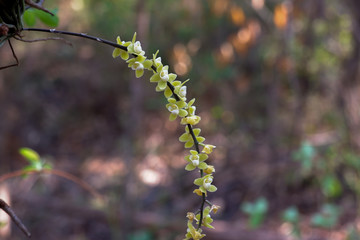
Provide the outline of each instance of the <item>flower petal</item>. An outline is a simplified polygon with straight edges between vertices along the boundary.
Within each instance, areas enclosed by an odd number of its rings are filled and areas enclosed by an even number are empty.
[[[190,163],[186,165],[185,170],[190,171],[194,170],[196,167],[191,163]]]
[[[169,117],[170,122],[171,121],[174,121],[177,117],[177,115],[172,113],[171,113]]]
[[[199,160],[202,161],[206,161],[204,160],[208,159],[208,155],[206,154],[199,154]]]
[[[175,80],[177,76],[176,74],[172,73],[168,74],[169,76],[169,80],[167,81],[171,82]]]
[[[167,86],[166,82],[164,81],[159,81],[158,84],[159,89],[161,90],[165,90],[165,89]]]
[[[161,79],[160,78],[159,74],[155,74],[150,78],[150,82],[157,82]]]
[[[207,168],[207,164],[204,162],[200,162],[198,166],[198,168],[203,170]]]
[[[116,48],[113,50],[112,57],[115,58],[119,56],[121,52],[119,51],[122,51],[118,48]]]
[[[185,148],[191,148],[194,144],[194,142],[193,141],[189,141],[185,143]]]
[[[210,192],[215,192],[217,189],[217,187],[213,185],[211,185],[207,190]]]
[[[127,60],[129,57],[129,56],[128,52],[121,50],[120,52],[120,56],[123,60]]]
[[[196,137],[197,136],[200,134],[201,130],[200,128],[194,128],[193,131]]]
[[[202,178],[198,178],[194,180],[194,184],[198,186],[202,186],[203,183],[203,179]]]
[[[190,138],[190,134],[188,133],[184,133],[179,137],[179,141],[182,142],[187,142]]]
[[[172,92],[169,87],[166,87],[165,92],[164,90],[164,94],[166,98],[170,98],[172,96]]]
[[[144,72],[144,69],[140,69],[142,70],[136,70],[136,77],[139,78],[142,76],[143,76]]]

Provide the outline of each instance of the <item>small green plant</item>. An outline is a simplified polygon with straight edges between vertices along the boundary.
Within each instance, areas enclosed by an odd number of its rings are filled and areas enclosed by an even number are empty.
[[[333,204],[324,204],[321,208],[320,212],[313,215],[311,219],[311,224],[316,227],[325,228],[329,229],[330,228],[334,227],[338,222],[339,217],[340,215],[340,211],[339,207]]]
[[[249,216],[248,225],[249,223],[250,228],[254,229],[260,227],[264,220],[267,212],[268,210],[268,203],[266,199],[264,198],[258,198],[254,203],[248,202],[243,203],[241,207],[242,211]]]
[[[317,183],[321,189],[322,192],[326,198],[333,198],[338,197],[342,194],[343,188],[336,174],[336,170],[340,163],[335,154],[334,156],[334,151],[333,147],[330,147],[323,153],[318,152],[309,142],[305,141],[301,144],[298,150],[294,152],[293,156],[294,160],[300,162],[301,166],[301,171],[304,178],[311,176],[315,178]],[[314,161],[316,157],[316,161]]]
[[[48,170],[52,169],[52,166],[43,159],[41,159],[38,153],[33,150],[29,148],[21,148],[19,151],[20,154],[27,160],[29,164],[22,169],[25,171],[40,171],[44,169],[48,169]]]
[[[294,160],[300,162],[302,171],[304,174],[308,174],[311,170],[313,166],[313,161],[316,154],[316,150],[315,149],[309,142],[305,141],[303,142],[302,142],[298,150],[294,152],[293,157]]]
[[[299,226],[300,219],[300,215],[298,209],[295,207],[294,206],[287,208],[284,212],[282,218],[284,222],[289,222],[287,223],[291,224],[292,229],[291,230],[291,235],[298,239],[302,238],[301,237],[301,232]]]

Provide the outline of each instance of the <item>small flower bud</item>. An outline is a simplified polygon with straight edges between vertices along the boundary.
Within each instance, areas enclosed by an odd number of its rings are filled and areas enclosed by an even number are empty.
[[[210,211],[214,212],[216,214],[218,210],[220,207],[220,206],[214,204],[213,206],[212,204]]]
[[[187,87],[186,86],[182,86],[179,90],[179,94],[178,92],[179,97],[184,98],[186,98],[187,91]]]
[[[175,104],[171,104],[173,105],[168,106],[168,110],[172,113],[178,115],[179,113],[179,109],[177,105]]]
[[[198,195],[198,196],[202,196],[202,193],[200,189],[196,189],[192,192],[194,193]]]
[[[208,165],[208,167],[203,171],[207,174],[210,174],[214,172],[215,172],[215,170],[214,166],[210,165]]]
[[[142,53],[142,49],[141,44],[139,41],[136,41],[134,44],[134,52],[137,54],[141,54]]]
[[[208,144],[206,144],[203,149],[202,152],[208,154],[212,153],[213,149],[217,147],[216,146]]]
[[[154,65],[157,67],[161,65],[162,64],[161,59],[161,57],[159,57],[154,60]]]
[[[168,81],[169,79],[168,70],[166,69],[162,69],[160,73],[160,78],[165,81]]]
[[[210,187],[213,180],[213,177],[209,176],[210,177],[205,178],[203,183],[203,187],[208,190]]]
[[[195,219],[195,214],[191,212],[188,212],[187,214],[187,218],[192,221],[193,220]]]
[[[140,70],[144,69],[144,68],[143,64],[139,62],[136,62],[131,66],[132,70]]]

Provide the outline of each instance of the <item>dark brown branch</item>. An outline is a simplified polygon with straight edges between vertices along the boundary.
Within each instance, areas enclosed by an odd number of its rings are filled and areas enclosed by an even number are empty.
[[[42,6],[42,2],[44,1],[39,2],[38,4],[33,2],[30,0],[25,0],[25,3],[29,6],[33,8],[35,8],[45,12],[51,15],[52,16],[54,16],[54,14]]]
[[[9,215],[13,221],[22,232],[29,238],[31,237],[31,234],[26,227],[17,216],[13,210],[11,208],[4,200],[0,199],[0,209],[1,209]]]
[[[20,38],[16,36],[13,37],[13,38],[19,41],[30,43],[38,42],[43,41],[53,40],[57,40],[65,42],[65,44],[68,44],[66,45],[72,46],[72,43],[69,41],[63,38],[59,37],[53,37],[43,38],[28,40],[30,39],[24,39],[20,37]]]
[[[109,41],[101,38],[88,35],[85,33],[77,33],[65,31],[62,31],[54,29],[50,29],[32,28],[24,28],[21,30],[26,31],[44,32],[51,33],[60,34],[64,35],[68,35],[77,37],[84,38],[95,41],[121,49],[127,51],[127,47],[120,45],[114,42]]]

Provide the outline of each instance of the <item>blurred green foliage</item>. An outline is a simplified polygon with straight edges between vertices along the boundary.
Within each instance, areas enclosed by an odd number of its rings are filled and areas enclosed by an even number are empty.
[[[299,212],[297,208],[293,206],[292,206],[288,208],[283,212],[282,218],[284,222],[287,222],[291,224],[291,235],[292,235],[298,239],[301,239],[301,232],[299,224],[300,222],[300,216]]]
[[[264,198],[258,198],[254,203],[248,202],[244,202],[241,207],[241,209],[244,213],[248,215],[249,217],[248,223],[250,227],[254,229],[260,227],[262,224],[265,218],[266,214],[268,210],[268,201]]]
[[[339,207],[333,204],[327,204],[329,203],[322,205],[320,212],[313,215],[311,219],[311,222],[313,226],[324,228],[331,228],[335,227],[338,222],[339,218],[341,212]]]
[[[312,219],[313,226],[329,228],[337,225],[339,213],[334,205],[323,205],[328,202],[340,203],[360,197],[360,152],[349,145],[346,112],[339,98],[344,74],[352,68],[351,56],[357,48],[353,33],[357,23],[344,1],[293,1],[285,29],[274,23],[275,10],[284,5],[282,1],[265,1],[263,7],[255,8],[252,1],[219,0],[199,1],[150,0],[146,1],[120,0],[116,1],[74,0],[65,3],[49,0],[45,5],[59,8],[61,29],[88,33],[114,41],[117,35],[129,40],[139,26],[144,28],[142,38],[149,54],[159,49],[164,62],[183,79],[191,78],[189,95],[196,96],[206,132],[224,145],[215,163],[223,166],[220,172],[226,172],[219,185],[228,186],[220,197],[224,200],[224,208],[229,212],[238,206],[243,193],[253,195],[261,193],[272,195],[274,188],[282,193],[271,198],[241,204],[241,210],[249,216],[249,225],[255,229],[263,223],[270,202],[283,203],[291,202],[287,190],[294,186],[299,196],[308,193],[296,206],[285,210],[282,220],[291,223],[295,237],[300,232],[298,224],[302,210],[314,211],[315,206],[324,206]],[[171,125],[162,126],[158,118],[167,111],[163,109],[164,99],[154,95],[145,82],[135,86],[125,64],[114,63],[110,56],[112,50],[86,41],[71,39],[75,47],[71,48],[59,43],[45,43],[42,48],[27,48],[26,52],[18,45],[22,62],[21,71],[5,72],[0,80],[1,104],[0,114],[3,118],[0,125],[1,159],[9,159],[8,163],[2,163],[2,171],[8,171],[7,166],[12,166],[13,152],[21,146],[29,146],[69,160],[75,169],[82,172],[88,158],[121,156],[121,161],[127,158],[146,159],[149,152],[159,154],[163,164],[175,171],[175,167],[168,160],[173,152],[168,153],[162,143],[174,137]],[[182,191],[189,186],[182,182],[169,191],[171,201],[161,202],[164,215],[179,211],[178,199],[170,193]],[[32,26],[40,23],[57,24],[57,20],[38,16],[34,10],[29,9],[24,16],[25,23]],[[140,185],[138,201],[144,199],[153,202],[160,196]],[[136,120],[134,116],[142,116],[145,120],[135,127],[145,126],[140,136],[132,137],[131,124]],[[28,170],[39,170],[46,166],[41,159],[31,158],[28,152]],[[126,188],[122,178],[104,187],[117,193],[119,188]],[[145,230],[131,234],[131,239],[157,238]],[[136,112],[129,108],[131,102],[136,96],[140,100]],[[310,140],[318,134],[331,132],[330,138],[323,137]],[[155,139],[158,145],[148,148],[147,139]],[[289,174],[295,181],[283,181]],[[353,230],[348,239],[357,239]],[[284,210],[283,204],[273,204]],[[359,208],[358,200],[352,203]],[[226,220],[231,214],[222,216]],[[158,136],[161,131],[165,136]],[[139,25],[141,19],[146,21]]]
[[[24,13],[22,17],[24,22],[27,26],[31,27],[35,26],[36,22],[37,18],[38,19],[47,26],[50,27],[57,27],[59,23],[59,19],[57,15],[58,13],[58,9],[55,9],[51,11],[54,15],[53,16],[41,10],[32,8],[28,8]]]
[[[27,160],[29,164],[23,168],[23,170],[28,171],[40,171],[44,169],[52,169],[52,166],[40,157],[38,153],[33,150],[29,148],[21,148],[19,151],[20,154]]]

